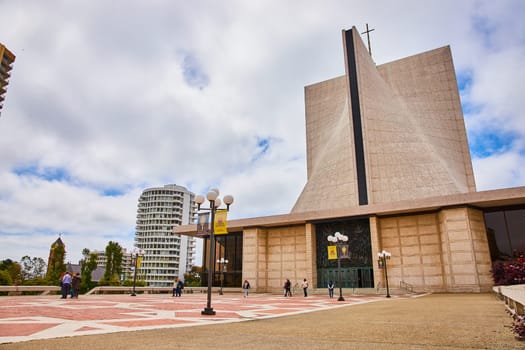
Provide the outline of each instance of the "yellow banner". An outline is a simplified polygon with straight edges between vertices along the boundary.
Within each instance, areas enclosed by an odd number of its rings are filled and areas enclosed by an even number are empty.
[[[137,268],[140,268],[142,260],[142,257],[138,257],[137,260]]]
[[[223,209],[219,210],[218,209],[215,213],[214,228],[214,232],[216,235],[227,234],[227,210]]]
[[[330,260],[337,259],[337,246],[328,246],[328,259]]]

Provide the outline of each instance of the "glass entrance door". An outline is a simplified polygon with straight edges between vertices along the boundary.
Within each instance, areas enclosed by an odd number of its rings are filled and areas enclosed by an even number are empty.
[[[353,219],[316,223],[317,278],[317,288],[327,288],[328,281],[332,280],[337,286],[338,280],[337,259],[328,260],[328,246],[332,244],[326,240],[328,236],[338,232],[348,237],[349,253],[350,259],[341,259],[341,283],[343,288],[374,288],[373,271],[373,261],[372,257],[369,220],[368,218],[363,218],[359,219]]]
[[[373,268],[369,267],[348,267],[346,268],[341,268],[341,280],[342,288],[374,288],[373,277]],[[327,288],[329,281],[333,282],[336,288],[338,288],[338,268],[321,268],[317,270],[318,288]]]

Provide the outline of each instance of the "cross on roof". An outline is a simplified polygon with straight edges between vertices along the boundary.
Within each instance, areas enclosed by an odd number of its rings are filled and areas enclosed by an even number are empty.
[[[360,34],[365,34],[366,32],[368,44],[368,50],[371,57],[372,55],[371,51],[370,38],[369,33],[375,30],[376,29],[369,29],[368,23],[366,23],[366,31],[365,31]]]

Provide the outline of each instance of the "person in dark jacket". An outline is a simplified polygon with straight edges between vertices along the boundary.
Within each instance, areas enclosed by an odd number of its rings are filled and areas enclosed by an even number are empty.
[[[183,281],[178,278],[176,278],[174,282],[173,287],[172,296],[177,297],[181,297],[181,295],[183,287]]]
[[[291,281],[288,279],[286,279],[286,281],[284,285],[285,292],[284,296],[292,296],[291,289]]]
[[[244,292],[244,296],[245,298],[248,297],[248,292],[250,288],[250,282],[249,284],[248,280],[245,280],[242,287]]]
[[[70,297],[78,298],[79,292],[80,294],[81,281],[80,272],[79,274],[78,271],[72,279],[72,296]]]

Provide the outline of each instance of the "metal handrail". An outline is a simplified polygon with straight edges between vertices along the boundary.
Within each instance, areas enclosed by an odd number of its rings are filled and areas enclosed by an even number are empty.
[[[400,281],[400,289],[413,293],[414,292],[414,288],[413,285],[410,284],[403,281]]]

